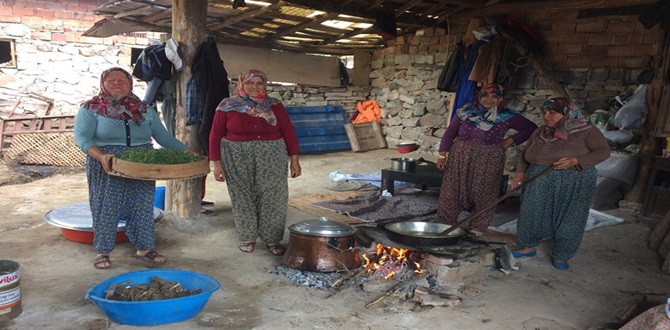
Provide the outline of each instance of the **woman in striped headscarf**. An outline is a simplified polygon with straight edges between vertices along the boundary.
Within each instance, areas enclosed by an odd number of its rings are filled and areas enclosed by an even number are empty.
[[[497,197],[500,190],[505,158],[505,150],[511,146],[525,142],[537,127],[534,123],[512,110],[502,106],[503,98],[503,86],[496,84],[487,84],[480,90],[478,100],[475,104],[469,104],[458,110],[457,115],[453,118],[440,143],[437,167],[444,170],[443,180],[438,203],[437,222],[452,224],[457,222],[459,214],[465,210],[475,212],[490,205]],[[470,231],[478,236],[484,234],[496,210],[492,209],[470,221]],[[506,138],[507,132],[511,129],[519,131],[513,135]]]

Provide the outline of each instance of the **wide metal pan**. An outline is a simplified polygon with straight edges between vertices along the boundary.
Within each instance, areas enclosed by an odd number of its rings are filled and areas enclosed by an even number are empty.
[[[410,222],[401,222],[388,224],[383,227],[389,232],[389,238],[399,243],[411,246],[439,246],[456,244],[466,232],[461,228],[457,228],[444,236],[440,236],[439,234],[450,228],[450,225],[440,223],[420,222]]]

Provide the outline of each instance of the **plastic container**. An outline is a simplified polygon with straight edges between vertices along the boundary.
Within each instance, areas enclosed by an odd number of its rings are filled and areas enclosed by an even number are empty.
[[[157,186],[155,188],[154,203],[154,207],[159,208],[157,209],[163,210],[165,209],[165,205],[166,187],[164,186]]]
[[[418,145],[415,143],[400,143],[396,145],[396,146],[399,153],[408,153],[414,151],[418,149]]]
[[[79,202],[54,209],[46,213],[44,217],[44,221],[49,224],[60,228],[64,237],[68,240],[80,243],[89,244],[93,243],[94,236],[92,228],[92,215],[88,202]],[[121,220],[118,225],[115,240],[117,243],[129,240],[125,233],[126,227],[125,220]],[[154,206],[154,222],[161,220],[164,216],[163,211]]]
[[[20,282],[20,267],[19,263],[9,260],[0,260],[0,325],[16,317],[22,313]]]
[[[113,321],[119,324],[141,326],[151,326],[179,322],[192,318],[201,312],[211,295],[221,287],[217,280],[203,274],[184,270],[164,269],[146,270],[130,272],[114,276],[95,285],[86,293],[85,298],[96,305]],[[170,299],[147,301],[118,301],[105,299],[105,291],[113,284],[119,284],[128,280],[132,282],[126,285],[149,284],[153,275],[168,281],[180,283],[186,289],[190,290],[201,289],[201,293],[184,297]]]

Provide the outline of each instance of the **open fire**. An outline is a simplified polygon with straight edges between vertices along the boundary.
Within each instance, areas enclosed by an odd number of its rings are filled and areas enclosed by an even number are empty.
[[[414,274],[423,274],[424,271],[421,265],[422,252],[405,249],[397,248],[376,243],[376,252],[369,254],[362,254],[364,261],[363,265],[372,280],[379,279],[384,279],[389,280],[393,278],[401,280],[409,278]]]

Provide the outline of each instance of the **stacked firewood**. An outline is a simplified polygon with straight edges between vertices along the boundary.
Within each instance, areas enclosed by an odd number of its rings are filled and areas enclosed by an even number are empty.
[[[664,273],[670,273],[670,210],[656,227],[651,234],[649,238],[648,247],[653,250],[658,251],[660,255],[664,258],[664,262],[661,269]]]

